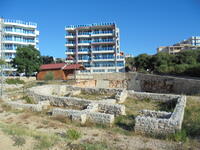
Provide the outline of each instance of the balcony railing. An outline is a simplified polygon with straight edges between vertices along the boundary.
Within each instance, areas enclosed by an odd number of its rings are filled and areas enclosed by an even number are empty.
[[[78,41],[78,43],[91,43],[91,40],[81,40],[83,41]]]
[[[79,32],[78,35],[91,35],[91,32]]]
[[[89,49],[85,49],[87,48],[83,49],[79,49],[78,52],[89,52],[91,50]]]
[[[99,40],[92,40],[92,43],[99,43],[110,42],[114,42],[114,40],[112,39],[103,39]]]
[[[75,44],[75,42],[69,41],[67,42],[65,43],[67,44]]]
[[[93,48],[93,51],[105,51],[116,50],[112,47],[104,47],[100,48]]]
[[[95,60],[104,59],[114,59],[114,56],[109,56],[111,57],[94,57]]]
[[[3,23],[14,23],[26,25],[37,26],[37,24],[32,22],[27,22],[19,20],[7,19],[2,20],[5,22]]]
[[[113,31],[93,31],[92,34],[106,34],[113,33]]]
[[[122,56],[117,56],[117,59],[124,59],[126,57]]]
[[[8,38],[4,38],[4,41],[11,41],[18,42],[31,43],[35,43],[35,41],[34,40],[20,39],[16,39]]]
[[[8,29],[4,29],[5,32],[13,32],[27,34],[35,34],[35,32],[34,31],[30,31],[20,30]]]
[[[104,26],[115,25],[115,23],[94,23],[92,24],[78,25],[70,25],[65,27],[68,28],[72,28],[85,27],[99,26]]]
[[[85,57],[79,57],[78,60],[91,60],[91,58],[89,57],[83,58]]]

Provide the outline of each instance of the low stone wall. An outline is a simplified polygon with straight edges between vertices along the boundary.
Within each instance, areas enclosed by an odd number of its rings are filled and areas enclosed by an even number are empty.
[[[147,98],[149,99],[163,102],[173,100],[178,100],[176,99],[181,96],[178,95],[170,94],[162,94],[154,93],[140,92],[136,92],[132,90],[128,90],[128,97],[132,98],[141,99],[147,99]]]
[[[121,103],[125,102],[126,99],[128,95],[128,93],[126,89],[123,89],[123,90],[117,93],[115,97],[115,99],[116,99],[118,103]]]
[[[104,113],[113,114],[116,116],[121,115],[125,115],[126,114],[125,111],[125,106],[123,105],[115,104],[99,103],[98,106],[99,111]]]
[[[8,102],[6,103],[9,107],[10,106],[15,109],[23,110],[26,109],[24,110],[29,110],[33,111],[40,112],[43,110],[43,106],[40,104],[26,104],[15,102]]]
[[[83,124],[86,120],[91,122],[105,124],[110,124],[114,122],[114,116],[121,115],[125,115],[125,107],[124,105],[116,104],[116,99],[105,99],[94,101],[96,100],[89,100],[73,97],[68,96],[64,97],[59,95],[63,95],[67,93],[72,95],[75,94],[80,93],[80,90],[87,93],[92,94],[97,94],[95,93],[104,94],[115,94],[123,91],[120,89],[115,89],[93,88],[83,88],[70,86],[62,85],[43,85],[45,86],[40,86],[31,88],[27,91],[28,95],[37,103],[39,103],[45,101],[49,101],[49,102],[52,106],[59,107],[67,107],[71,106],[80,110],[62,109],[57,108],[53,109],[53,115],[63,115],[70,118],[75,121],[77,121]],[[86,114],[86,118],[85,120],[85,116]],[[122,98],[124,98],[123,95]]]
[[[52,115],[54,116],[61,115],[65,116],[69,118],[72,118],[72,120],[79,122],[83,124],[87,121],[94,123],[103,124],[107,124],[111,125],[114,121],[114,115],[101,113],[97,112],[92,112],[85,110],[81,111],[77,110],[69,110],[57,108],[55,108],[54,110],[53,108]]]
[[[136,117],[135,130],[135,132],[146,133],[144,134],[162,135],[166,135],[174,133],[179,130],[181,130],[182,123],[184,115],[184,111],[186,104],[186,96],[179,96],[177,99],[177,103],[173,113],[167,112],[157,111],[143,110],[141,111],[139,116]]]

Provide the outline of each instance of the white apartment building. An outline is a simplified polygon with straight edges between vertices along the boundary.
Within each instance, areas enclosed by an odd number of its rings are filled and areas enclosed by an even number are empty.
[[[191,44],[193,46],[200,46],[200,36],[193,36],[189,38],[180,42],[180,44]]]
[[[36,23],[20,21],[21,20],[15,20],[0,18],[0,46],[1,58],[3,58],[7,63],[7,64],[4,69],[4,71],[16,71],[16,69],[12,68],[10,63],[11,61],[15,56],[17,47],[22,47],[28,45],[32,45],[37,49],[39,50],[38,44],[39,42],[38,38],[39,34],[39,32],[37,29],[37,25]]]
[[[100,23],[98,24],[94,23],[96,24],[82,25],[73,25],[65,27],[66,33],[65,40],[66,38],[66,50],[65,54],[67,55],[67,62],[70,63],[76,63],[83,64],[86,68],[87,69],[81,72],[96,73],[121,72],[125,72],[125,62],[124,53],[120,51],[120,38],[119,29],[116,25],[115,23]]]
[[[200,49],[200,36],[193,36],[189,38],[173,45],[169,46],[162,46],[158,48],[157,49],[158,54],[160,52],[166,52],[170,54],[175,54],[181,52],[179,51],[189,50],[193,50]]]

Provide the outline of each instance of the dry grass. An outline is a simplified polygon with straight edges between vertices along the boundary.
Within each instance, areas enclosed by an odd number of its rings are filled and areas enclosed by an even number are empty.
[[[129,115],[138,115],[138,113],[139,111],[144,109],[153,110],[160,110],[160,103],[158,102],[152,101],[149,99],[139,100],[131,98],[127,98],[125,102],[123,103],[126,107],[126,114]]]
[[[78,95],[74,95],[73,97],[81,98],[85,99],[94,100],[99,100],[103,99],[114,98],[114,95],[110,94],[106,93],[108,94],[103,94],[95,93],[91,94],[84,92],[82,92]]]
[[[57,115],[52,117],[51,118],[51,119],[56,120],[62,123],[71,123],[72,122],[69,117],[68,119],[66,116],[62,115]]]

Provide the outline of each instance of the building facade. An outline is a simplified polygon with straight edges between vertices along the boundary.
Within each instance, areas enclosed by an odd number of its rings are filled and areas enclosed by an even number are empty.
[[[0,18],[0,34],[1,39],[0,42],[1,48],[0,46],[1,54],[1,58],[3,58],[7,63],[5,66],[4,71],[8,71],[8,72],[12,71],[16,71],[16,69],[12,68],[11,63],[10,65],[11,60],[15,57],[16,51],[16,50],[18,47],[22,47],[28,45],[32,45],[37,49],[39,50],[39,45],[38,47],[39,39],[38,41],[39,32],[37,29],[37,25],[36,23],[20,21],[21,20],[15,20]]]
[[[121,72],[124,72],[125,68],[125,61],[123,52],[120,51],[120,38],[119,29],[116,25],[115,23],[100,23],[100,24],[78,25],[73,25],[65,27],[66,33],[65,40],[66,38],[66,45],[65,43],[66,48],[67,62],[69,63],[73,63],[82,64],[87,68],[81,72],[96,73]]]
[[[160,52],[166,52],[170,54],[174,54],[180,52],[180,51],[189,50],[193,50],[200,49],[200,36],[195,36],[191,37],[186,40],[184,40],[171,46],[162,46],[158,48],[157,49],[158,54]]]
[[[191,37],[186,40],[181,41],[180,44],[188,44],[194,46],[200,46],[200,36],[193,36]]]

